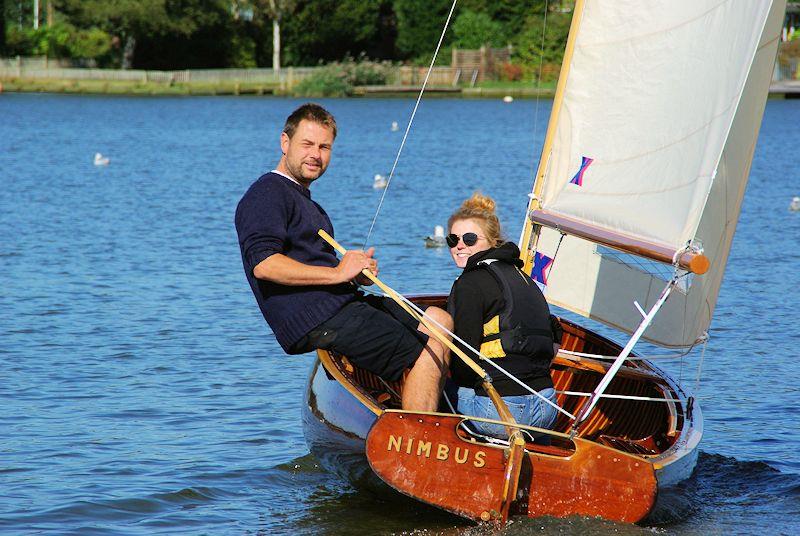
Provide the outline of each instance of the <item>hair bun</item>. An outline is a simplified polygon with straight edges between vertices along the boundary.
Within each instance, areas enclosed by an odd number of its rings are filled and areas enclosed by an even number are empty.
[[[471,197],[464,201],[461,208],[471,211],[478,211],[485,212],[489,214],[494,214],[496,205],[495,201],[491,198],[480,193],[481,192],[475,191]]]

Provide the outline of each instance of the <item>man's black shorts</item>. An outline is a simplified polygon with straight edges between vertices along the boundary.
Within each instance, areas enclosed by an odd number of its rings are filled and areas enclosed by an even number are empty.
[[[371,295],[367,295],[344,306],[337,314],[311,331],[294,346],[298,352],[306,352],[316,349],[333,350],[346,356],[352,364],[369,371],[388,381],[395,381],[401,378],[403,371],[414,364],[428,340],[428,335],[421,333],[417,329],[419,323],[391,299]]]

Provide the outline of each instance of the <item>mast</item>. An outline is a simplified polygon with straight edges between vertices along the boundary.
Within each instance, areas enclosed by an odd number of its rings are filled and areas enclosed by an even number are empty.
[[[519,247],[524,264],[523,271],[530,274],[532,266],[531,241],[537,239],[533,236],[533,224],[529,216],[533,210],[541,209],[539,198],[542,189],[544,176],[548,165],[556,128],[561,109],[566,83],[569,73],[581,19],[583,14],[585,0],[576,0],[567,41],[551,112],[546,133],[543,147],[538,166],[532,194],[525,215],[525,219]]]

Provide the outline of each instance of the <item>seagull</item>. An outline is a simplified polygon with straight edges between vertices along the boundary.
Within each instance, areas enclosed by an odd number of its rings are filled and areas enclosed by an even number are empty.
[[[789,210],[792,211],[800,211],[800,197],[796,196],[794,196],[789,206]]]
[[[105,166],[109,164],[110,160],[108,157],[104,157],[101,153],[97,152],[99,153],[95,153],[94,160],[94,165],[97,166]]]
[[[374,177],[373,188],[376,189],[383,189],[387,187],[388,183],[387,178],[380,174],[376,174]]]
[[[391,125],[391,131],[393,131],[394,132],[399,130],[399,126],[397,122],[395,121],[393,121]]]
[[[429,236],[425,238],[425,246],[429,248],[433,248],[444,247],[446,240],[445,242],[444,228],[440,225],[436,225],[433,236]]]

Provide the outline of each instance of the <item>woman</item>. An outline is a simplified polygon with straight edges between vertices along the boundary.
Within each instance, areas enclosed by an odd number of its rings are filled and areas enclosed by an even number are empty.
[[[495,201],[476,192],[449,218],[447,242],[456,265],[465,270],[453,284],[448,303],[448,310],[453,317],[456,335],[541,395],[556,404],[556,395],[548,369],[561,339],[561,328],[557,318],[551,317],[546,301],[536,284],[519,269],[523,264],[516,244],[502,241],[499,221],[495,213]],[[487,363],[481,363],[517,422],[541,428],[552,428],[558,415],[555,408]],[[481,379],[458,359],[453,359],[450,364],[453,380],[458,386],[458,411],[463,414],[502,420],[481,384]],[[503,426],[471,420],[472,427],[480,433],[497,437],[507,437]]]

